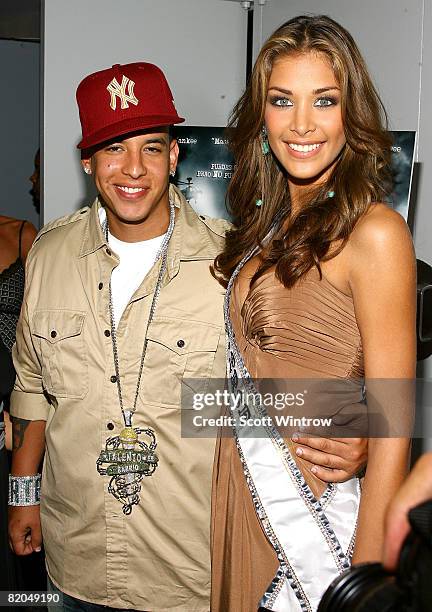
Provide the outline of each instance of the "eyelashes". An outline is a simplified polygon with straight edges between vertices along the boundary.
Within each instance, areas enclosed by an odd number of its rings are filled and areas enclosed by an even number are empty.
[[[313,102],[313,106],[317,108],[325,108],[338,105],[339,101],[336,97],[330,96],[320,96]],[[289,108],[295,105],[294,104],[293,101],[289,98],[285,96],[275,95],[271,95],[268,99],[271,105],[278,107],[282,107]]]
[[[269,101],[273,106],[288,107],[293,106],[292,102],[289,98],[281,96],[271,96],[269,97]]]
[[[338,100],[334,97],[330,96],[322,96],[315,101],[314,104],[315,107],[323,107],[334,106],[338,104]]]

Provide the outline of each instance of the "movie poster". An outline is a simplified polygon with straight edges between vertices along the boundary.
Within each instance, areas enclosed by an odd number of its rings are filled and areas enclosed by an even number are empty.
[[[392,195],[389,201],[393,208],[403,216],[406,221],[408,217],[414,161],[416,131],[392,131],[391,134],[393,139],[392,154],[392,164],[394,187]]]
[[[197,212],[213,217],[229,218],[225,203],[226,192],[233,170],[233,159],[228,149],[223,127],[176,126],[174,132],[178,140],[180,151],[179,162],[173,182],[183,193],[185,197]],[[393,138],[392,155],[394,182],[394,190],[388,202],[407,220],[409,206],[414,158],[415,140],[415,131],[395,131],[391,133]]]
[[[227,148],[227,142],[224,135],[224,128],[220,127],[175,126],[174,133],[178,140],[180,152],[176,175],[172,181],[183,193],[186,199],[198,213],[217,218],[229,218],[225,205],[225,198],[227,187],[233,171],[233,159]]]

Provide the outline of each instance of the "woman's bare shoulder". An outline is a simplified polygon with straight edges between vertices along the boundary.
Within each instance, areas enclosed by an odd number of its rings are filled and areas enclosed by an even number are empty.
[[[391,251],[408,249],[412,251],[413,247],[411,234],[407,225],[402,216],[387,205],[382,203],[377,203],[370,206],[368,210],[358,222],[355,227],[350,237],[349,242],[354,254],[367,257],[379,255],[381,252],[389,254],[389,248]]]
[[[22,237],[22,255],[24,262],[26,259],[29,251],[37,235],[37,231],[33,224],[29,222],[26,222],[23,228]]]
[[[4,215],[0,215],[0,225],[20,228],[24,224],[23,228],[23,232],[36,232],[36,229],[33,224],[29,221],[15,218]]]
[[[4,215],[0,215],[0,241],[4,250],[10,251],[13,256],[17,248],[19,250],[19,238],[21,229],[22,227],[21,240],[21,252],[24,262],[27,255],[37,234],[37,230],[31,222],[9,217]]]
[[[0,215],[0,225],[19,224],[23,222],[15,218],[4,215]]]

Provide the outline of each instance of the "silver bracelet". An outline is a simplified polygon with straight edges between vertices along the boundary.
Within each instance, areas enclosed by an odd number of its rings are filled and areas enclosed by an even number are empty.
[[[15,476],[9,475],[9,497],[8,504],[11,506],[21,506],[40,505],[40,499],[41,473],[31,476]]]

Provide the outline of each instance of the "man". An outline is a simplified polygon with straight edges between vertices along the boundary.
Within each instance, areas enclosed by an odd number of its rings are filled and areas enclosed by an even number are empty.
[[[169,187],[169,174],[175,173],[179,149],[167,126],[184,121],[177,113],[164,74],[153,64],[137,63],[113,67],[88,76],[76,90],[84,139],[80,143],[83,170],[94,178],[99,194],[93,206],[47,225],[40,233],[28,261],[26,294],[15,350],[17,380],[12,403],[17,442],[14,453],[11,482],[10,542],[17,554],[40,550],[43,532],[49,578],[67,596],[67,605],[79,609],[80,601],[112,607],[154,611],[203,612],[209,609],[210,582],[209,555],[210,495],[214,440],[181,438],[180,413],[193,405],[181,405],[182,380],[193,391],[194,379],[223,378],[225,370],[223,315],[223,289],[209,273],[209,266],[222,246],[228,223],[196,214],[174,187]],[[363,460],[358,445],[356,461],[339,458],[340,467],[352,474]],[[39,519],[37,470],[46,447]],[[352,453],[326,441],[329,453],[346,457]],[[326,463],[332,467],[331,457],[324,455]]]

